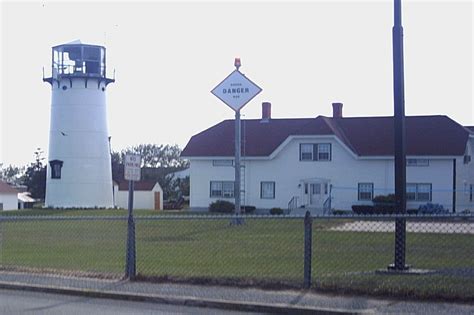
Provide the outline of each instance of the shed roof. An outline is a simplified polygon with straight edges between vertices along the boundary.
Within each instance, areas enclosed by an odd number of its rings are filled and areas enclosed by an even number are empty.
[[[5,182],[0,180],[0,193],[9,194],[17,194],[18,192],[18,191]]]
[[[31,196],[29,192],[20,192],[22,193],[18,193],[18,200],[22,202],[29,203],[37,201],[33,198]]]

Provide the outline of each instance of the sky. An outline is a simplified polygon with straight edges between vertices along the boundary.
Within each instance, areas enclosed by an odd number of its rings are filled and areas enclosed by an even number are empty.
[[[107,46],[107,74],[112,77],[115,69],[116,82],[107,88],[107,104],[109,132],[112,137],[112,149],[116,151],[142,143],[177,144],[183,149],[191,136],[225,119],[233,119],[235,113],[209,92],[234,69],[234,57],[241,57],[241,71],[264,90],[241,110],[242,119],[261,118],[261,102],[272,102],[272,118],[315,117],[319,115],[332,116],[332,102],[343,102],[343,116],[392,116],[393,112],[392,47],[393,1],[264,1],[256,2],[206,1],[79,2],[65,1],[0,1],[0,8],[0,164],[25,165],[33,161],[35,148],[41,148],[47,157],[50,116],[51,89],[49,84],[42,82],[44,66],[45,76],[51,75],[51,47],[78,39],[85,43]],[[404,0],[403,5],[405,76],[405,103],[407,115],[446,115],[463,125],[474,125],[473,94],[473,1],[412,1]]]

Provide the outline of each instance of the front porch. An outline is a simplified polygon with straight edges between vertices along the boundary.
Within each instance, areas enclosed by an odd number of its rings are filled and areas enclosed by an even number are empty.
[[[298,185],[299,191],[299,195],[293,197],[288,204],[288,211],[292,214],[305,214],[307,210],[313,215],[320,215],[328,212],[331,207],[331,187],[330,180],[325,178],[315,178],[302,179]]]

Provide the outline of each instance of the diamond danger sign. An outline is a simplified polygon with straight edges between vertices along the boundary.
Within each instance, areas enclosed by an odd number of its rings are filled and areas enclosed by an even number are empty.
[[[124,175],[125,180],[134,181],[138,181],[140,180],[141,170],[140,168],[141,164],[141,155],[128,154],[125,156]]]
[[[239,111],[243,107],[258,94],[263,90],[242,74],[239,70],[235,70],[210,92],[213,94],[230,107],[235,111]]]

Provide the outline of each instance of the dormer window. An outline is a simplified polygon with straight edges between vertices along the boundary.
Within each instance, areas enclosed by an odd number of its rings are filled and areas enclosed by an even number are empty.
[[[301,144],[300,147],[300,160],[305,161],[312,161],[313,159],[313,144]]]
[[[317,144],[309,143],[301,143],[300,146],[300,161],[331,161],[331,143],[321,143]]]
[[[317,151],[319,161],[329,161],[331,158],[331,145],[329,144],[319,144],[317,145],[318,153]]]
[[[51,169],[51,178],[54,179],[60,179],[61,177],[61,170],[63,165],[63,161],[57,160],[53,160],[49,162]]]

